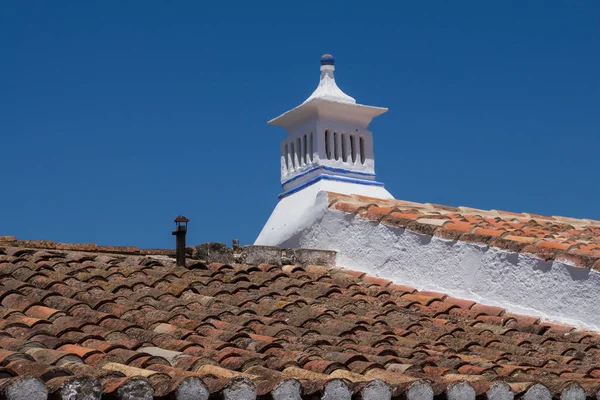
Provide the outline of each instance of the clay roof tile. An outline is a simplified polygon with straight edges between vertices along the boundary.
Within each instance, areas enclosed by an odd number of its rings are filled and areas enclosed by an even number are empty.
[[[134,252],[98,256],[100,249],[67,247],[55,254],[48,243],[27,243],[46,246],[45,250],[22,251],[3,244],[7,258],[2,267],[16,273],[1,279],[6,290],[0,294],[0,363],[17,375],[27,374],[43,378],[36,382],[54,396],[71,387],[90,398],[136,396],[142,398],[193,395],[197,398],[242,394],[268,396],[283,392],[305,397],[343,392],[350,396],[380,395],[411,398],[411,393],[451,396],[513,393],[520,395],[580,396],[583,389],[587,395],[600,386],[600,375],[593,366],[600,362],[600,336],[593,332],[541,321],[536,317],[517,315],[502,308],[448,296],[441,292],[424,291],[359,272],[318,266],[264,266],[237,264],[230,266],[203,261],[207,269],[178,271],[168,258],[156,263]],[[376,207],[373,199],[352,198],[344,200],[367,213],[385,215],[382,221],[401,210],[420,215],[417,229],[459,231],[458,241],[480,229],[493,229],[486,241],[510,248],[533,245],[562,257],[572,250],[570,243],[556,238],[530,239],[534,236],[522,236],[528,228],[553,233],[559,228],[542,224],[546,220],[498,213],[490,221],[461,209],[388,203]],[[574,249],[591,253],[597,247],[579,243]],[[34,271],[25,266],[33,258],[42,269]],[[54,261],[61,272],[44,272]],[[530,225],[516,231],[521,219]],[[6,385],[18,385],[17,381],[6,378]],[[76,263],[67,269],[58,264]]]

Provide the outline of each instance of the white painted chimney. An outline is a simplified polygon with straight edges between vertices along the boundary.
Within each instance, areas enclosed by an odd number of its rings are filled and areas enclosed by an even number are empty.
[[[333,56],[326,54],[321,57],[321,72],[319,86],[302,104],[271,120],[269,124],[285,127],[288,135],[280,144],[281,155],[280,160],[282,192],[279,196],[279,202],[254,244],[261,245],[279,245],[303,228],[317,207],[316,200],[319,191],[326,191],[347,194],[356,194],[385,199],[393,198],[381,182],[376,181],[372,133],[367,129],[372,119],[386,112],[387,108],[357,104],[355,99],[345,94],[336,84],[334,74],[335,69]]]

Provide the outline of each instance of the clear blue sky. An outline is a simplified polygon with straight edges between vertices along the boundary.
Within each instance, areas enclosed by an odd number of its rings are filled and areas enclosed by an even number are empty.
[[[174,247],[172,218],[181,213],[191,218],[188,244],[239,238],[244,245],[253,242],[277,202],[279,187],[279,141],[286,135],[283,129],[266,125],[266,121],[303,101],[317,86],[321,53],[331,52],[336,58],[336,78],[341,88],[360,103],[389,107],[390,111],[373,122],[377,177],[397,199],[600,219],[600,1],[415,2],[313,1],[288,2],[162,1],[95,2],[5,1],[0,9],[0,233],[24,239],[48,239],[62,242],[151,247]]]

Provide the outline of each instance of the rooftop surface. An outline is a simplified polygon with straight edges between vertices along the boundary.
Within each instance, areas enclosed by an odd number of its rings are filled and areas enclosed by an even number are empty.
[[[359,272],[320,265],[242,264],[216,262],[220,255],[191,248],[186,267],[176,267],[171,251],[59,244],[49,241],[19,241],[6,237],[0,241],[0,363],[2,367],[0,386],[6,398],[18,398],[17,393],[28,393],[27,400],[44,399],[48,394],[55,398],[94,398],[147,399],[169,396],[178,399],[205,399],[210,395],[228,399],[272,398],[277,399],[321,398],[331,400],[343,399],[430,398],[473,399],[481,394],[493,399],[519,398],[532,399],[597,399],[600,394],[600,334],[542,321],[535,317],[512,314],[503,309],[404,286]],[[354,207],[361,199],[341,197],[331,206],[361,213],[370,218],[384,216],[419,223],[421,215],[462,215],[448,218],[447,224],[469,223],[469,214],[429,206],[419,211],[414,206],[384,212],[384,206]],[[505,229],[516,219],[541,220],[524,214],[490,217],[490,227],[478,226],[489,219],[472,217],[475,229]],[[557,237],[571,231],[563,221],[547,219],[560,227]],[[550,225],[538,223],[550,232]]]

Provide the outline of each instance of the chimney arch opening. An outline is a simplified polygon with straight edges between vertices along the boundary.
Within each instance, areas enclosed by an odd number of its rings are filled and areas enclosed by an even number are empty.
[[[359,140],[360,156],[360,160],[361,164],[364,164],[365,162],[365,144],[364,137],[362,136],[360,136]]]

